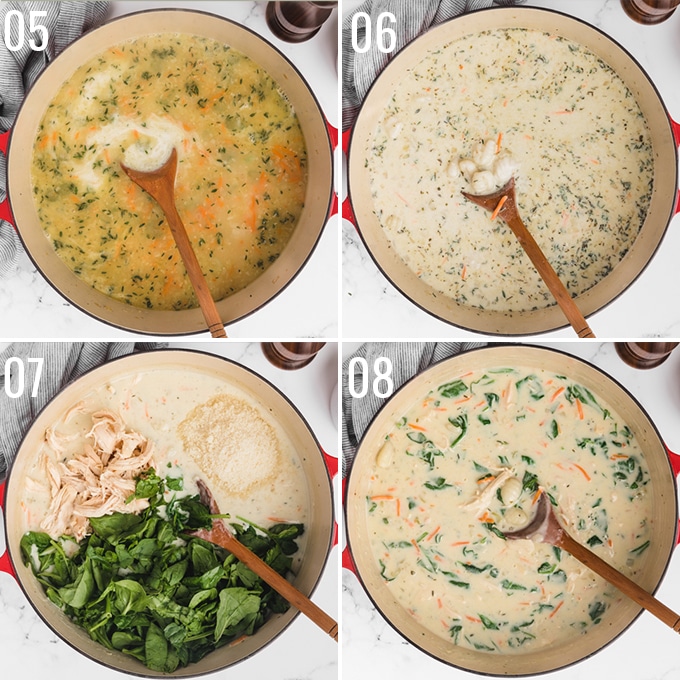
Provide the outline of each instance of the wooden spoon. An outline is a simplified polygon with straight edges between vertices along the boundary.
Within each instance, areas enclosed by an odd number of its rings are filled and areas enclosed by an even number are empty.
[[[527,526],[519,530],[503,533],[507,539],[529,539],[541,541],[563,549],[618,589],[627,596],[661,620],[675,631],[680,633],[680,616],[667,607],[638,585],[570,536],[561,525],[553,510],[552,505],[545,494],[541,493],[538,502],[535,516]]]
[[[263,561],[249,549],[237,540],[221,519],[214,519],[212,528],[194,531],[193,535],[220,546],[232,553],[235,557],[249,568],[284,598],[323,630],[337,642],[338,638],[338,623],[329,616],[287,580]],[[207,485],[201,480],[197,480],[197,484],[201,501],[210,511],[214,515],[220,514],[219,508]]]
[[[134,182],[155,199],[164,213],[190,280],[199,302],[204,317],[212,337],[227,337],[222,321],[211,294],[182,221],[176,208],[174,190],[177,162],[177,150],[173,148],[169,158],[163,165],[156,169],[148,172],[135,170],[121,163],[123,169],[130,178]]]
[[[462,192],[465,197],[471,201],[502,218],[511,229],[564,313],[568,321],[577,333],[578,337],[595,337],[575,302],[538,245],[524,224],[519,214],[516,203],[514,178],[511,178],[502,188],[491,194],[479,195]]]

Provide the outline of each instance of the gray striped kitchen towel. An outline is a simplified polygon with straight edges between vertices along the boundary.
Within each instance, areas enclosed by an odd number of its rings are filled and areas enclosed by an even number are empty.
[[[364,98],[374,80],[396,52],[433,26],[467,12],[487,8],[493,5],[513,5],[522,3],[526,0],[366,0],[353,12],[344,18],[342,24],[342,50],[343,58],[342,87],[343,99],[342,120],[343,130],[347,130],[352,125]],[[352,16],[359,11],[367,13],[371,18],[371,24],[374,28],[381,13],[390,12],[396,17],[396,23],[386,24],[396,32],[396,46],[393,52],[386,54],[379,50],[377,41],[373,40],[368,51],[364,53],[355,53],[352,46]],[[359,46],[365,45],[366,36],[363,22],[356,38]]]
[[[24,435],[39,412],[66,385],[88,371],[110,360],[136,352],[158,349],[164,345],[157,343],[82,343],[56,342],[46,343],[27,342],[10,344],[0,354],[0,482],[4,479]],[[9,397],[5,385],[5,366],[7,361],[14,357],[21,361],[24,367],[25,388],[23,394],[15,398]],[[36,397],[31,396],[37,363],[27,361],[32,358],[44,358]],[[9,392],[18,389],[17,377],[10,377],[12,388]],[[9,362],[11,370],[18,371],[18,362]]]
[[[85,32],[103,23],[109,4],[108,2],[31,2],[20,2],[11,1],[0,4],[0,26],[3,30],[0,40],[0,133],[8,130],[12,125],[26,92],[49,62],[76,38]],[[11,51],[5,46],[4,37],[5,17],[12,9],[21,12],[24,17],[24,27],[29,28],[30,11],[43,11],[47,13],[46,17],[41,17],[35,22],[46,26],[49,38],[47,50],[34,52],[28,44],[28,37],[39,40],[40,35],[30,36],[26,30],[23,48],[18,51]],[[4,221],[0,221],[0,280],[14,270],[21,248],[20,242],[12,226]],[[0,202],[6,197],[6,158],[0,154]],[[18,20],[10,21],[12,44],[18,44]]]
[[[424,343],[402,342],[374,342],[364,344],[343,362],[342,373],[342,411],[343,415],[342,432],[342,474],[344,478],[348,473],[358,445],[369,423],[387,400],[375,395],[372,386],[377,374],[375,370],[375,361],[381,357],[386,357],[391,361],[392,369],[390,374],[394,385],[394,391],[414,376],[439,361],[465,351],[483,346],[487,343],[473,342],[434,342]],[[355,393],[360,392],[363,381],[367,379],[369,388],[361,399],[352,397],[349,392],[349,364],[356,357],[366,360],[357,364],[353,373],[353,378]],[[366,367],[367,373],[360,369]],[[384,372],[384,366],[378,369]]]

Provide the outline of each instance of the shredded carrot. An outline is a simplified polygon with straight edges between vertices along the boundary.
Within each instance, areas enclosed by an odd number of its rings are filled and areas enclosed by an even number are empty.
[[[372,501],[383,501],[394,500],[394,496],[387,494],[383,494],[381,495],[377,495],[370,497],[371,502]]]
[[[564,604],[564,600],[562,600],[549,615],[549,618],[552,618]]]
[[[411,543],[415,548],[418,554],[420,554],[420,549],[416,540],[415,539],[411,539]]]
[[[274,145],[272,148],[272,155],[281,172],[286,179],[291,182],[296,183],[302,180],[303,174],[300,159],[296,153],[289,149],[281,145]]]
[[[500,153],[502,143],[503,133],[499,132],[497,137],[496,144],[496,154]]]
[[[467,545],[471,542],[469,541],[460,541],[449,544],[453,547],[465,545]]]
[[[627,459],[628,457],[627,455],[623,454],[614,454],[609,458],[612,460]]]
[[[415,424],[414,423],[410,423],[407,425],[413,429],[423,432],[427,431],[425,430],[427,429],[423,427]]]
[[[505,195],[503,196],[502,196],[493,212],[491,216],[491,221],[494,221],[497,217],[506,201],[507,201],[508,197],[509,196]]]
[[[542,493],[542,489],[538,489],[535,493],[532,499],[532,505],[536,504]]]
[[[438,526],[426,537],[426,539],[424,540],[429,541],[440,531],[441,527],[442,526]]]
[[[466,615],[465,614],[465,618],[472,622],[479,623],[481,623],[481,619],[472,616]]]
[[[468,266],[464,265],[461,275],[462,280],[466,280],[467,271],[467,267]]]
[[[579,470],[583,475],[586,479],[588,481],[592,480],[591,479],[590,475],[587,473],[585,469],[578,464],[574,463],[573,462],[573,466]]]
[[[495,523],[495,519],[488,511],[484,511],[486,512],[479,518],[482,523],[487,523],[485,524],[491,523]]]
[[[580,400],[576,399],[576,405],[579,419],[582,420],[584,419],[584,414],[582,406]]]
[[[395,512],[397,517],[401,517],[401,505],[400,498],[396,498],[395,501]]]
[[[127,185],[126,191],[126,201],[128,209],[132,212],[135,212],[135,186],[132,182]]]
[[[556,390],[553,394],[550,399],[550,402],[554,402],[565,390],[565,387],[560,387],[560,388]]]

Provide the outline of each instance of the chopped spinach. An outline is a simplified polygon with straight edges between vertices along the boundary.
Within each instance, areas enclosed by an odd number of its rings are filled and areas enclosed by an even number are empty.
[[[271,614],[287,611],[289,604],[250,570],[223,549],[188,533],[194,529],[211,527],[213,518],[197,496],[165,499],[166,488],[182,488],[177,478],[165,481],[150,470],[139,478],[133,497],[149,499],[149,507],[139,515],[118,512],[91,520],[92,533],[80,542],[75,551],[67,548],[74,540],[66,537],[56,540],[41,532],[27,532],[21,540],[21,552],[51,600],[72,620],[87,631],[91,638],[108,648],[134,657],[154,671],[170,673],[202,658],[216,648],[242,636],[254,633]],[[297,551],[296,539],[305,531],[302,524],[277,524],[267,529],[234,523],[232,528],[237,538],[280,574],[285,575],[291,570],[293,554]]]
[[[444,397],[451,398],[459,396],[465,392],[469,387],[461,380],[456,380],[442,385],[438,389],[440,394]]]

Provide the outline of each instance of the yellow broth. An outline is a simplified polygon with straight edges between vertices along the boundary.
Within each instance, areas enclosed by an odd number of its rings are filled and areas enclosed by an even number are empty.
[[[121,171],[121,161],[142,170],[159,166],[174,145],[178,154],[176,203],[213,296],[217,301],[246,287],[278,258],[296,226],[303,207],[307,179],[305,142],[296,114],[274,80],[249,57],[214,40],[186,34],[155,34],[119,44],[88,61],[65,83],[49,105],[39,127],[33,150],[32,177],[34,198],[39,219],[58,256],[82,280],[108,296],[142,308],[178,310],[197,306],[197,300],[159,205]]]

